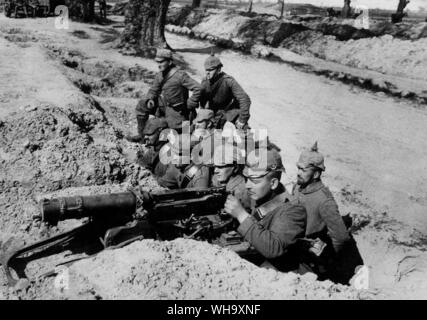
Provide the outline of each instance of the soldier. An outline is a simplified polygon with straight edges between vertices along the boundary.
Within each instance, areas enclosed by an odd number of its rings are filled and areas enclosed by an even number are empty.
[[[198,106],[200,95],[200,85],[185,72],[177,68],[173,62],[172,52],[165,49],[158,49],[155,60],[158,64],[160,72],[155,77],[153,84],[146,97],[140,100],[137,105],[136,110],[138,129],[138,135],[125,137],[132,142],[141,142],[145,125],[150,113],[157,117],[164,116],[170,128],[174,129],[180,133],[182,121],[191,120],[191,115]],[[189,90],[194,93],[189,97]]]
[[[297,164],[298,171],[297,182],[298,186],[294,188],[294,195],[298,200],[307,210],[307,221],[306,238],[310,239],[306,245],[307,250],[303,250],[303,259],[302,268],[317,274],[320,280],[329,279],[335,282],[340,283],[347,284],[353,275],[357,266],[363,265],[363,261],[358,250],[355,242],[344,223],[343,219],[338,211],[338,207],[331,192],[321,181],[321,175],[325,168],[323,155],[318,152],[317,141],[312,148],[303,152],[300,157]]]
[[[177,136],[175,142],[171,144],[172,160],[173,162],[168,164],[165,175],[158,179],[158,183],[163,187],[171,189],[194,188],[208,188],[211,174],[209,167],[203,164],[196,164],[191,161],[191,156],[190,141],[185,141],[185,139],[189,139],[190,137],[185,135]]]
[[[227,191],[232,192],[237,199],[238,199],[245,209],[251,209],[251,200],[248,194],[245,186],[246,180],[242,173],[244,165],[244,154],[237,147],[232,144],[225,144],[217,147],[215,150],[213,159],[214,171],[212,178],[212,187],[225,187]]]
[[[224,211],[237,219],[240,224],[237,230],[267,261],[262,266],[273,267],[281,271],[288,271],[298,269],[298,264],[293,255],[293,249],[298,239],[303,237],[305,232],[306,212],[303,206],[291,202],[291,198],[280,181],[284,169],[280,155],[275,149],[266,149],[266,164],[263,168],[258,160],[254,157],[255,151],[250,152],[244,172],[247,179],[246,186],[249,195],[254,202],[254,208],[251,215],[246,211],[238,199],[232,195],[228,196]]]
[[[206,109],[199,109],[199,110],[196,117],[193,122],[194,126],[194,130],[192,133],[192,141],[199,141],[206,137],[210,136],[213,132],[214,128],[214,122],[213,124],[214,117],[214,113],[212,110]]]
[[[147,150],[143,153],[138,153],[138,157],[140,164],[148,169],[152,172],[157,176],[160,177],[164,175],[168,166],[164,164],[159,160],[159,155],[160,149],[167,143],[163,141],[159,141],[159,138],[161,131],[167,128],[167,121],[163,118],[150,118],[147,122],[143,132],[145,145],[147,146]]]
[[[212,109],[215,113],[215,128],[222,128],[227,120],[234,123],[237,129],[244,129],[248,128],[247,122],[248,122],[250,116],[249,111],[251,102],[249,97],[235,79],[222,71],[222,63],[218,57],[211,55],[206,60],[204,64],[206,72],[206,79],[202,81],[202,91],[200,101],[201,107]]]

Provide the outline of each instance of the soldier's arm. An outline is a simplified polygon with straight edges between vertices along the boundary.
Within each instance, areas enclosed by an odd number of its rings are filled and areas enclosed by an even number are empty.
[[[159,72],[155,77],[151,87],[150,88],[147,94],[147,98],[152,100],[157,98],[160,94],[162,89],[162,84],[161,75]]]
[[[176,173],[172,164],[169,164],[164,175],[162,177],[158,177],[157,180],[160,186],[165,187],[170,189],[174,189],[178,188]]]
[[[205,108],[206,105],[208,101],[206,86],[207,86],[206,81],[205,79],[201,84],[201,91],[199,103],[200,103],[201,108]]]
[[[286,249],[291,245],[295,243],[298,238],[302,238],[305,232],[306,214],[304,207],[297,205],[286,205],[279,209],[282,212],[278,212],[273,219],[270,230],[268,229],[259,222],[252,216],[247,217],[240,225],[238,230],[244,237],[246,241],[250,242],[255,249],[266,258],[275,258],[284,254]]]
[[[201,94],[201,85],[193,79],[185,72],[183,72],[182,77],[182,85],[189,90],[192,91],[192,95],[188,99],[187,103],[187,107],[190,109],[194,109],[198,107]]]
[[[238,120],[240,123],[245,124],[247,123],[250,117],[250,109],[251,101],[248,95],[243,89],[237,82],[234,78],[229,78],[231,79],[227,79],[229,85],[235,98],[238,100],[240,108],[240,114]]]
[[[333,198],[327,198],[319,207],[319,212],[321,217],[326,224],[330,238],[331,238],[332,242],[335,252],[339,252],[347,241],[350,240],[349,232],[348,231],[339,212],[337,204]]]

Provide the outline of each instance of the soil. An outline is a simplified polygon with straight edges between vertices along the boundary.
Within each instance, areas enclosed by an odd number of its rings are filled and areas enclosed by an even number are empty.
[[[427,291],[424,275],[427,268],[426,239],[422,232],[423,213],[427,204],[422,193],[425,177],[417,173],[423,172],[424,159],[425,110],[407,102],[378,95],[320,77],[303,73],[285,65],[258,59],[227,50],[219,53],[227,72],[235,76],[253,98],[251,127],[267,126],[273,141],[284,148],[282,153],[288,172],[284,182],[292,181],[295,174],[294,164],[300,150],[317,138],[327,158],[327,174],[324,179],[335,195],[343,214],[350,212],[354,218],[354,233],[366,265],[370,268],[370,291],[358,291],[350,287],[317,281],[312,274],[300,276],[259,268],[241,259],[234,253],[207,243],[183,239],[169,241],[142,240],[120,249],[108,250],[91,257],[86,254],[74,255],[68,252],[31,263],[26,271],[31,278],[51,269],[58,263],[77,257],[87,257],[62,270],[58,276],[26,282],[22,281],[14,288],[7,288],[4,277],[0,275],[0,297],[7,299],[225,299],[348,299],[423,298]],[[42,239],[79,225],[83,221],[69,221],[50,228],[33,219],[38,213],[38,201],[45,197],[93,194],[124,191],[129,187],[141,186],[149,190],[161,190],[151,174],[136,163],[136,156],[141,147],[126,141],[122,136],[135,129],[134,108],[138,100],[147,90],[157,69],[153,61],[121,54],[115,47],[114,40],[121,28],[72,23],[69,30],[56,30],[53,19],[7,19],[0,15],[0,208],[1,242],[14,236],[16,246]],[[198,81],[203,77],[202,66],[207,53],[196,52],[207,44],[168,34],[168,43],[178,50],[177,56]],[[403,160],[413,165],[397,170]],[[313,133],[306,130],[308,123],[318,129]],[[306,83],[311,83],[312,90],[307,94]],[[391,118],[396,126],[390,127]]]

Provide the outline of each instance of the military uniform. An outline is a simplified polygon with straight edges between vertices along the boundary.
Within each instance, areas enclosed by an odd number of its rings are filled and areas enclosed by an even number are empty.
[[[246,126],[250,116],[249,112],[251,101],[247,93],[242,88],[234,78],[221,71],[211,80],[207,79],[203,80],[201,86],[201,92],[200,103],[202,108],[206,107],[214,111],[215,115],[215,128],[222,128],[227,121],[242,125],[237,128],[241,129]],[[222,67],[221,61],[216,57],[210,55],[205,62],[205,69],[208,70],[214,68],[218,68]]]
[[[331,243],[336,252],[340,251],[344,245],[350,238],[349,233],[339,212],[338,207],[330,191],[320,180],[303,189],[295,188],[294,195],[306,209],[308,213],[306,236],[312,238],[327,232],[327,236],[331,239]]]
[[[210,171],[209,167],[202,165],[198,165],[190,164],[182,170],[178,169],[174,164],[169,164],[167,168],[166,173],[161,177],[158,180],[159,185],[171,189],[194,188],[208,188],[210,179]]]
[[[298,239],[303,238],[304,236],[306,224],[306,211],[304,207],[294,201],[289,193],[285,189],[283,185],[279,183],[278,187],[271,191],[267,199],[259,200],[263,203],[258,203],[253,209],[250,215],[245,218],[240,218],[240,224],[237,230],[266,260],[262,266],[271,266],[281,271],[290,271],[298,268],[298,261],[294,252]],[[250,155],[248,157],[248,161],[245,167],[244,174],[248,179],[263,179],[269,172],[276,171],[284,171],[284,169],[280,155],[276,150],[272,149],[267,151],[266,167],[262,167],[260,162]]]
[[[145,151],[138,153],[138,160],[140,164],[149,170],[155,175],[159,177],[164,175],[166,173],[167,165],[163,164],[160,160],[159,155],[161,149],[165,146],[166,142],[157,140],[158,141],[154,141],[153,145],[149,145]],[[167,124],[165,120],[161,118],[152,118],[148,120],[143,132],[144,136],[150,136],[154,134],[160,134],[160,131],[167,128]]]
[[[186,120],[189,120],[191,109],[197,108],[200,94],[200,85],[195,81],[189,77],[187,73],[174,66],[165,74],[159,72],[155,78],[152,86],[145,99],[140,100],[136,108],[136,114],[147,119],[149,114],[154,114],[157,116],[164,116],[166,119],[170,128],[176,129],[180,129],[181,123]],[[147,105],[148,100],[156,101],[153,109],[150,109]],[[188,90],[193,91],[193,94],[189,99],[188,94]]]
[[[302,268],[317,274],[320,280],[330,279],[335,282],[346,284],[354,274],[355,268],[359,265],[363,265],[363,261],[358,250],[355,242],[345,225],[344,221],[338,210],[338,206],[330,190],[320,180],[311,183],[304,187],[295,187],[293,192],[295,197],[300,204],[304,206],[307,212],[307,227],[305,233],[305,237],[314,241],[310,241],[302,245]],[[314,147],[309,151],[303,151],[298,162],[298,166],[303,167],[313,166],[321,170],[325,170],[323,155],[317,152],[317,142]],[[313,244],[321,247],[321,251],[313,250]]]
[[[186,120],[191,120],[191,116],[199,105],[200,93],[201,89],[200,84],[193,80],[185,71],[178,69],[173,63],[169,69],[164,72],[157,73],[155,77],[152,85],[147,95],[139,101],[136,107],[136,113],[138,124],[138,133],[141,135],[147,120],[150,114],[160,117],[165,117],[169,127],[180,132],[182,122]],[[158,50],[156,57],[156,61],[168,60],[172,60],[172,53],[168,50]],[[128,139],[131,140],[138,140],[136,136]],[[189,90],[193,92],[189,98]]]
[[[292,202],[290,195],[285,192],[282,184],[277,192],[270,200],[255,208],[250,216],[243,221],[238,228],[238,232],[263,256],[267,259],[267,262],[280,271],[290,271],[298,268],[298,261],[295,256],[294,250],[297,240],[304,237],[306,221],[306,211],[302,205]]]
[[[175,142],[171,144],[166,144],[165,147],[169,146],[173,156],[173,160],[180,164],[180,167],[173,163],[168,163],[166,173],[158,179],[158,183],[162,186],[171,189],[194,188],[208,188],[209,186],[211,172],[210,168],[202,164],[195,164],[191,162],[191,150],[189,138],[188,136],[183,135],[176,138]]]

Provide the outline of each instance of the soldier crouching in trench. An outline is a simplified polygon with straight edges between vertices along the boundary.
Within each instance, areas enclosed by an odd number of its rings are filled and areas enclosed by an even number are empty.
[[[313,272],[318,275],[319,280],[324,280],[328,279],[336,283],[347,284],[353,276],[357,267],[363,265],[363,261],[358,249],[355,241],[349,232],[338,210],[338,206],[331,192],[321,181],[321,173],[325,171],[324,156],[318,151],[317,143],[309,150],[303,151],[297,163],[298,171],[298,180],[293,192],[295,197],[300,204],[304,206],[307,212],[307,225],[305,233],[305,240],[300,242],[301,246],[299,251],[299,255],[301,260],[299,273],[309,272]]]
[[[231,192],[240,202],[245,209],[251,209],[251,200],[248,194],[245,186],[246,180],[242,173],[244,165],[244,161],[243,152],[231,143],[226,143],[223,145],[217,146],[214,153],[213,158],[214,173],[213,174],[211,183],[213,187],[225,187],[227,192]]]
[[[275,149],[268,149],[266,153],[266,166],[262,167],[255,157],[255,151],[250,152],[244,172],[247,179],[246,186],[249,195],[255,204],[251,214],[247,212],[239,200],[234,195],[229,195],[224,206],[224,212],[237,219],[240,224],[237,230],[265,259],[261,266],[286,272],[298,269],[298,262],[293,253],[293,249],[299,238],[304,238],[306,223],[306,210],[302,205],[293,203],[289,195],[280,181],[284,169],[280,155]]]
[[[170,146],[171,156],[170,163],[168,163],[166,172],[163,176],[157,179],[160,186],[172,189],[195,188],[208,188],[210,183],[211,171],[207,165],[194,163],[191,159],[190,134],[183,134],[175,137],[174,142],[165,146]],[[166,160],[161,157],[161,161]]]
[[[155,176],[160,177],[164,175],[168,166],[164,164],[160,161],[159,153],[162,148],[166,143],[166,141],[160,141],[159,136],[160,138],[161,131],[168,127],[166,120],[163,118],[149,118],[144,128],[143,133],[143,140],[147,149],[143,153],[142,151],[138,152],[138,162],[143,166],[152,172]]]

